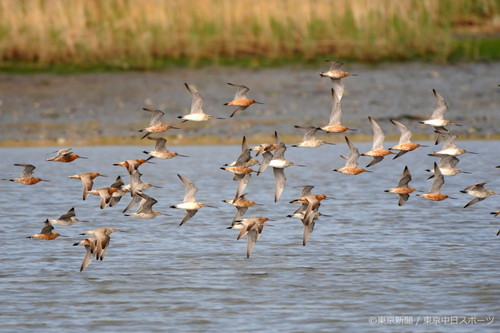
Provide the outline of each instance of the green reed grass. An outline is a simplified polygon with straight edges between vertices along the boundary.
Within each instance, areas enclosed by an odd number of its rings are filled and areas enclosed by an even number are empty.
[[[498,0],[225,0],[0,0],[0,66],[4,67],[14,63],[33,64],[37,66],[50,66],[63,64],[80,67],[97,66],[144,69],[160,67],[169,62],[178,64],[231,63],[251,59],[258,62],[262,59],[273,62],[294,59],[307,62],[323,57],[364,61],[401,60],[423,58],[444,62],[458,56],[473,60],[481,57],[481,45],[477,41],[456,36],[491,35],[498,44],[500,6]],[[493,51],[492,57],[500,58],[498,52]]]

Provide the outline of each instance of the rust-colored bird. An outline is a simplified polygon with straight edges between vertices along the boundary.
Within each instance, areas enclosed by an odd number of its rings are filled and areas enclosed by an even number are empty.
[[[167,131],[171,129],[179,129],[179,128],[162,122],[162,117],[164,116],[164,112],[160,110],[155,110],[147,108],[143,108],[143,110],[152,113],[149,125],[145,128],[142,129],[138,131],[141,132],[146,132],[146,134],[140,138],[143,139],[148,136],[152,133],[162,133]]]
[[[67,149],[62,149],[58,150],[56,156],[52,158],[46,159],[46,161],[51,161],[68,163],[73,161],[79,158],[86,159],[88,158],[76,154],[72,152],[72,148],[65,148]]]
[[[44,223],[44,225],[40,232],[40,233],[29,236],[26,238],[31,238],[47,240],[52,240],[62,235],[56,232],[51,232],[54,228],[47,218]]]
[[[423,146],[419,144],[411,142],[412,133],[407,126],[395,120],[391,119],[391,123],[395,125],[401,133],[400,137],[399,142],[396,146],[388,149],[391,150],[398,150],[398,152],[393,159],[395,159],[410,151],[412,151],[417,148]]]
[[[440,192],[441,187],[444,183],[444,178],[436,162],[434,164],[434,178],[433,183],[432,183],[428,193],[421,194],[417,194],[417,196],[419,196],[429,200],[437,201],[441,201],[449,197],[449,196]]]
[[[33,177],[33,173],[36,168],[34,165],[28,164],[14,164],[15,166],[19,166],[24,167],[23,171],[21,172],[20,177],[16,178],[8,179],[1,179],[4,180],[8,180],[13,182],[20,183],[27,185],[33,185],[38,183],[42,181],[48,182],[48,180],[41,180],[43,179],[37,177]]]
[[[249,88],[243,85],[239,85],[231,83],[226,83],[238,89],[237,90],[235,96],[232,101],[228,102],[223,105],[232,106],[237,106],[237,107],[230,116],[230,118],[235,116],[242,112],[243,111],[248,107],[253,104],[263,104],[263,103],[255,101],[255,100],[247,98],[246,94],[249,90]]]
[[[69,178],[75,179],[79,179],[82,181],[83,189],[83,200],[85,200],[92,189],[93,185],[93,179],[100,176],[105,177],[107,177],[97,172],[89,172],[85,173],[75,175],[69,176],[67,177]]]
[[[415,191],[415,188],[411,187],[408,186],[408,183],[412,180],[411,175],[407,166],[405,166],[401,177],[397,186],[397,187],[392,188],[384,191],[391,193],[395,193],[399,195],[399,199],[398,204],[400,206],[404,205],[408,200],[409,198],[409,194]]]
[[[353,143],[349,140],[347,136],[345,138],[347,144],[349,148],[349,154],[347,158],[341,155],[342,158],[346,160],[345,166],[340,169],[334,169],[334,171],[345,174],[352,175],[357,175],[364,172],[370,172],[362,168],[358,167],[358,160],[360,156],[359,150],[355,147]]]

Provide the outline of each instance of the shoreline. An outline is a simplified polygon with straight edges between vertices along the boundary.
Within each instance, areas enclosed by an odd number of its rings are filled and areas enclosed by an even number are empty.
[[[126,137],[99,137],[80,140],[67,140],[62,138],[51,140],[22,140],[10,139],[0,140],[0,148],[31,147],[54,147],[77,146],[143,146],[154,145],[151,141],[145,139]],[[241,144],[241,138],[226,138],[214,136],[193,136],[187,137],[163,136],[167,141],[168,146],[183,146],[190,145],[194,146],[213,145],[237,145]],[[372,142],[372,136],[367,134],[342,134],[333,135],[318,135],[318,137],[338,144],[345,144],[344,136],[348,136],[353,142]],[[500,133],[492,134],[460,134],[458,139],[461,141],[493,141],[500,140]],[[250,145],[256,145],[266,142],[274,142],[273,135],[256,135],[248,137],[247,135],[247,140]],[[412,137],[412,141],[435,141],[435,135],[426,133],[414,133]],[[301,141],[302,137],[301,135],[280,134],[281,139],[288,145],[296,143]],[[385,142],[398,142],[399,136],[397,135],[386,135]]]

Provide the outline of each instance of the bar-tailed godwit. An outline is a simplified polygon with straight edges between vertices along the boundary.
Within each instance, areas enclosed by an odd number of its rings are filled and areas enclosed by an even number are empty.
[[[18,166],[25,167],[18,178],[6,179],[1,179],[4,180],[8,180],[13,182],[20,183],[27,185],[33,185],[38,183],[42,181],[47,182],[48,182],[48,180],[44,180],[40,178],[36,177],[33,177],[33,173],[36,168],[34,165],[28,164],[15,164],[13,165]]]
[[[320,129],[329,133],[342,133],[348,130],[356,131],[356,129],[349,128],[341,124],[341,118],[343,113],[341,105],[340,98],[339,98],[336,90],[332,89],[331,88],[332,104],[332,108],[329,121],[327,125],[320,127]]]
[[[420,121],[421,124],[426,124],[435,127],[442,127],[450,125],[454,125],[461,126],[451,121],[444,119],[444,113],[448,110],[448,106],[446,102],[442,96],[433,88],[433,92],[436,100],[436,106],[434,109],[430,119]]]
[[[56,232],[51,232],[54,228],[51,224],[48,219],[46,219],[40,233],[29,236],[26,238],[31,238],[47,240],[52,240],[62,235]]]
[[[104,257],[106,251],[109,245],[110,239],[110,234],[114,232],[123,232],[123,230],[113,228],[105,227],[99,228],[82,233],[79,235],[92,235],[96,238],[95,244],[95,253],[96,259],[102,261]]]
[[[249,90],[249,88],[243,85],[239,85],[231,83],[226,83],[238,89],[237,90],[235,96],[232,101],[228,102],[223,105],[233,106],[237,106],[237,107],[230,116],[230,118],[235,116],[242,112],[243,111],[248,107],[253,104],[263,104],[263,103],[255,101],[255,100],[247,98],[246,94]]]
[[[459,173],[465,173],[470,174],[470,172],[463,171],[455,168],[459,161],[457,157],[449,155],[439,154],[428,154],[431,156],[440,158],[440,160],[438,164],[438,166],[443,176],[453,176]],[[426,171],[430,172],[434,171],[430,169],[426,169]],[[434,175],[430,175],[429,179],[434,177]]]
[[[164,116],[164,112],[160,110],[155,110],[147,108],[143,108],[143,110],[152,113],[149,125],[145,128],[142,129],[138,131],[141,132],[146,132],[146,134],[140,138],[143,139],[148,136],[152,133],[162,133],[167,131],[171,129],[179,129],[179,128],[162,122],[162,117]]]
[[[345,139],[347,144],[349,148],[349,154],[347,158],[340,156],[346,160],[344,168],[338,169],[334,169],[334,171],[345,174],[352,175],[357,175],[364,172],[370,172],[362,168],[358,167],[358,160],[360,156],[359,150],[355,146],[349,139],[346,135]]]
[[[458,148],[455,143],[458,137],[456,134],[449,132],[441,135],[443,136],[443,137],[445,141],[444,141],[442,149],[432,153],[435,154],[458,156],[467,153],[473,154],[477,154],[478,153],[467,151],[468,150],[462,148]]]
[[[344,92],[344,86],[341,80],[342,79],[349,76],[357,76],[357,74],[353,74],[340,69],[344,63],[338,61],[334,61],[326,60],[326,62],[330,63],[330,68],[328,71],[318,74],[322,77],[328,77],[331,79],[333,87],[337,91],[339,100],[341,100]]]
[[[284,189],[286,179],[284,171],[284,168],[291,166],[297,166],[304,167],[304,165],[299,165],[285,159],[284,155],[286,150],[286,145],[281,141],[273,156],[270,152],[265,152],[263,155],[263,160],[261,164],[257,174],[259,174],[265,170],[269,166],[273,167],[273,171],[275,180],[275,184],[274,199],[275,202],[279,199]]]
[[[192,99],[191,110],[189,114],[177,117],[183,121],[181,122],[192,121],[207,121],[211,119],[225,119],[206,114],[202,109],[204,100],[202,96],[197,89],[192,86],[185,83],[186,88],[191,93]]]
[[[236,221],[240,227],[235,227],[232,229],[241,229],[236,239],[238,240],[246,235],[247,237],[247,258],[249,258],[256,243],[262,233],[264,227],[266,224],[264,223],[270,220],[266,217],[259,216],[253,217],[243,219]]]
[[[73,206],[72,208],[68,210],[66,214],[61,215],[58,219],[53,219],[48,221],[53,225],[55,224],[58,225],[68,226],[72,225],[77,222],[87,222],[89,221],[80,220],[76,218],[75,209]]]
[[[68,178],[76,179],[80,179],[82,181],[83,189],[83,200],[85,200],[89,193],[92,189],[93,185],[93,179],[100,176],[105,177],[107,177],[97,172],[88,172],[86,173],[78,174],[76,175],[68,176]]]
[[[81,245],[85,246],[86,252],[85,256],[83,260],[80,268],[80,272],[86,269],[90,264],[95,257],[96,255],[96,251],[98,242],[98,238],[88,238],[73,244],[73,246],[76,246]]]
[[[423,146],[416,143],[411,142],[412,133],[407,126],[395,120],[391,119],[391,123],[395,125],[401,133],[400,137],[399,142],[396,146],[388,149],[391,150],[397,150],[399,151],[393,159],[395,159],[410,151]]]
[[[214,206],[210,206],[203,203],[197,202],[194,195],[198,192],[198,188],[191,181],[184,177],[178,174],[178,176],[182,182],[186,186],[183,202],[169,207],[173,208],[182,209],[186,210],[186,214],[179,226],[183,225],[186,222],[196,214],[200,208],[205,207],[210,207],[215,208]]]
[[[383,144],[385,136],[382,130],[378,124],[374,119],[369,116],[368,118],[371,124],[372,129],[373,133],[373,142],[371,150],[361,155],[362,156],[368,156],[373,157],[372,161],[365,167],[367,168],[376,164],[383,160],[384,156],[386,156],[393,153],[391,151],[384,149]]]
[[[258,204],[254,201],[246,199],[246,193],[243,193],[236,198],[237,199],[227,200],[223,200],[223,202],[225,202],[234,206],[237,210],[235,217],[233,219],[231,226],[235,225],[235,221],[241,219],[246,212],[250,206]]]
[[[132,159],[112,164],[115,166],[122,166],[126,168],[130,176],[131,175],[140,167],[138,166],[142,165],[144,163],[149,163],[154,164],[154,162],[150,162],[150,160],[155,156],[151,156],[146,159]]]
[[[303,126],[295,125],[294,127],[296,128],[305,130],[302,140],[299,144],[292,145],[292,147],[303,147],[314,148],[319,147],[325,144],[331,145],[335,145],[335,143],[324,141],[326,140],[319,139],[316,137],[316,133],[320,128],[313,126]]]
[[[436,162],[434,162],[434,178],[433,183],[432,183],[428,193],[421,194],[417,194],[417,196],[419,196],[429,200],[437,201],[441,201],[449,197],[449,196],[440,192],[441,188],[444,183],[444,178]]]
[[[386,192],[395,193],[399,195],[398,207],[403,205],[407,202],[409,198],[409,194],[413,193],[416,189],[408,186],[409,182],[412,180],[410,172],[407,166],[405,166],[401,177],[397,186],[397,187],[392,188],[384,191]]]
[[[490,196],[499,194],[492,190],[487,190],[489,189],[484,188],[485,182],[481,183],[470,185],[463,190],[459,192],[470,194],[469,195],[476,197],[466,204],[463,208],[466,208],[485,199]]]
[[[56,156],[52,158],[46,159],[46,161],[51,161],[68,163],[73,161],[79,158],[86,159],[88,158],[76,154],[72,152],[72,148],[65,148],[67,149],[62,149],[58,150]]]
[[[188,157],[188,156],[180,154],[170,151],[166,148],[166,144],[167,140],[163,138],[155,138],[149,137],[147,138],[156,142],[154,151],[143,151],[143,153],[148,154],[154,157],[162,159],[169,159],[177,156],[184,157]]]
[[[136,192],[136,194],[135,195],[140,197],[141,199],[140,204],[136,212],[124,215],[128,216],[136,217],[140,218],[145,219],[150,219],[154,218],[159,215],[163,215],[163,213],[156,211],[155,212],[152,208],[157,202],[157,200],[141,192]],[[126,209],[127,210],[128,206]]]

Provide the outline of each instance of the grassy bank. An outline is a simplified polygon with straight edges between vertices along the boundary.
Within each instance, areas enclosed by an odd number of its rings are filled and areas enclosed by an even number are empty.
[[[495,0],[386,0],[382,1],[362,0],[217,0],[147,0],[84,0],[49,1],[39,0],[0,0],[0,68],[5,70],[9,68],[35,70],[40,68],[79,69],[152,69],[169,65],[234,64],[250,66],[273,65],[286,61],[314,61],[324,57],[367,62],[394,60],[424,59],[441,62],[457,60],[500,59],[499,26],[500,4]]]

